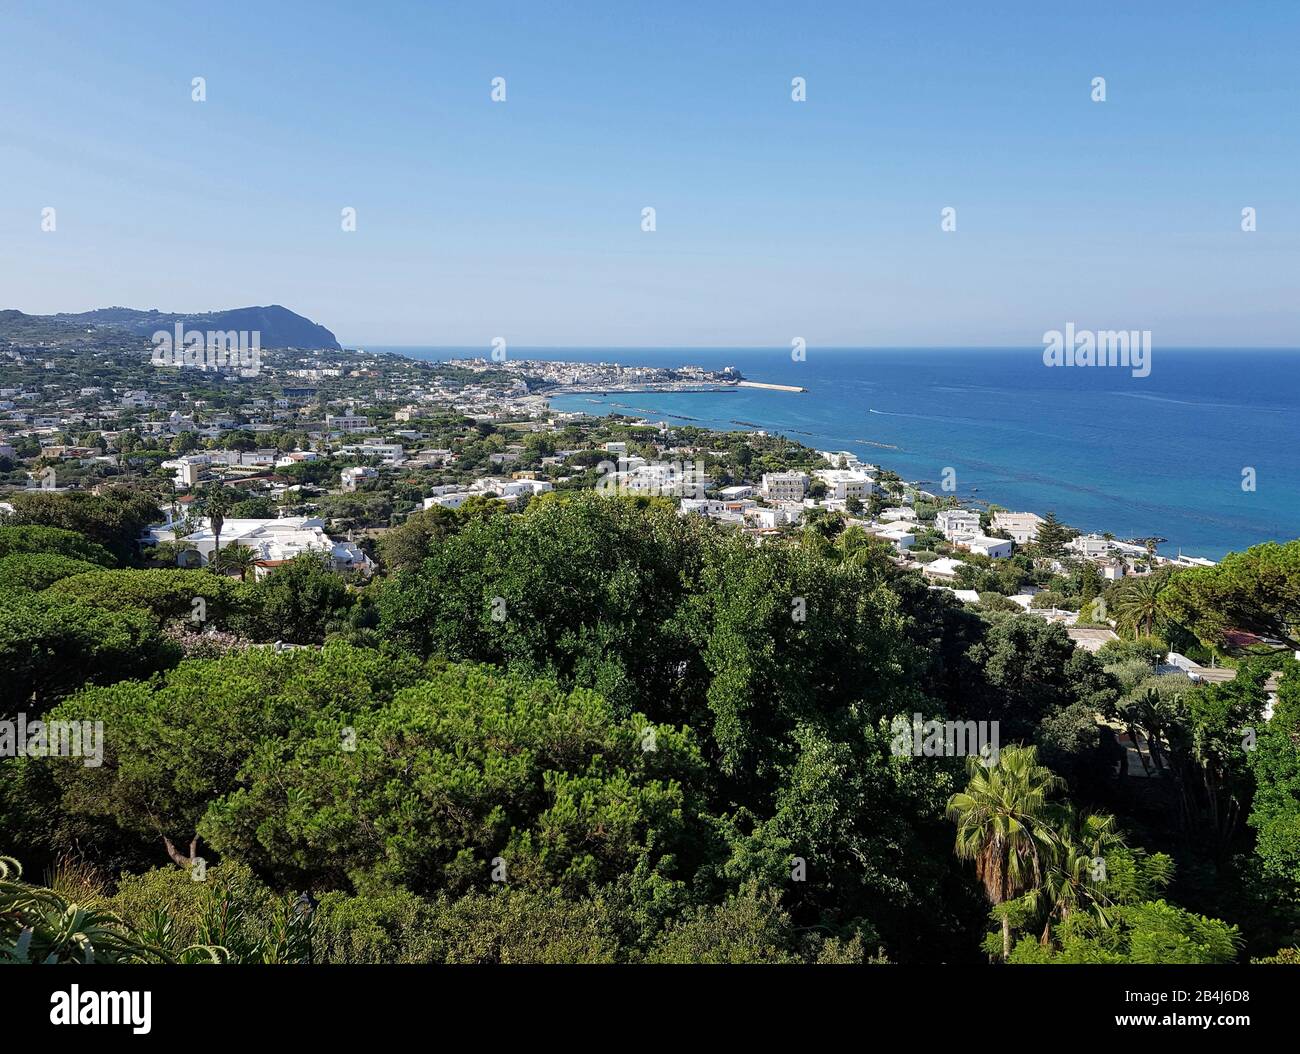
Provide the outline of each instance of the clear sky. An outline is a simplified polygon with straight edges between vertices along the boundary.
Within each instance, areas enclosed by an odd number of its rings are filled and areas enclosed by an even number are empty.
[[[498,335],[517,345],[787,345],[797,335],[814,345],[1036,345],[1054,327],[1152,329],[1155,344],[1300,346],[1300,2],[887,3],[331,2],[0,3],[0,306],[40,313],[115,305],[190,311],[279,302],[333,329],[345,343],[485,345]],[[791,101],[793,77],[806,77],[807,102]],[[940,230],[942,208],[957,209],[957,231]],[[492,78],[505,77],[507,102],[491,101]],[[357,231],[341,231],[342,208],[356,208]],[[190,99],[195,76],[206,77],[207,102]],[[1106,78],[1106,102],[1091,101],[1091,80]],[[56,208],[56,231],[41,231],[41,209]],[[1257,209],[1257,232],[1240,230],[1246,206]],[[641,231],[644,207],[655,208],[657,231]]]

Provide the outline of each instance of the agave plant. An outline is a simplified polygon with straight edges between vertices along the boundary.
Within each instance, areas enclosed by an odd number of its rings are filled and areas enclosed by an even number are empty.
[[[159,961],[158,950],[141,940],[126,927],[116,915],[95,906],[74,903],[55,891],[23,882],[20,864],[11,857],[0,857],[0,962],[9,963],[127,963]]]
[[[299,963],[311,961],[314,918],[306,897],[277,905],[266,933],[254,935],[244,910],[227,889],[208,890],[195,942],[185,942],[168,912],[156,910],[147,925],[134,930],[115,914],[92,904],[78,904],[57,891],[23,882],[21,866],[11,857],[0,857],[0,963]]]

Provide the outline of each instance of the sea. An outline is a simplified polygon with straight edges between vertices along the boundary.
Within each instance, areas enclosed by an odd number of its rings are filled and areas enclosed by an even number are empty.
[[[1148,376],[1120,366],[1046,366],[1042,349],[807,348],[804,359],[783,348],[509,348],[511,359],[614,362],[624,365],[735,367],[749,380],[804,387],[803,393],[741,388],[703,393],[624,393],[564,395],[550,400],[554,409],[598,415],[616,414],[714,429],[777,432],[817,449],[846,450],[939,494],[946,479],[962,501],[993,503],[1015,511],[1052,512],[1080,531],[1110,532],[1121,539],[1160,537],[1159,552],[1220,559],[1230,551],[1300,537],[1300,349],[1151,349]],[[486,348],[364,346],[427,360],[489,356]]]

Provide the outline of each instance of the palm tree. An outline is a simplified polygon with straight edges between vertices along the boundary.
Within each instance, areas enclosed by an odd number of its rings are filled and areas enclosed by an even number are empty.
[[[224,573],[237,570],[242,581],[246,582],[250,571],[256,567],[257,561],[257,555],[251,547],[236,543],[229,546],[219,559],[219,570]]]
[[[997,906],[1021,897],[1025,892],[1041,885],[1048,866],[1055,856],[1056,846],[1050,794],[1062,785],[1062,781],[1038,762],[1036,748],[1011,746],[1001,750],[996,761],[989,765],[977,755],[967,759],[969,782],[965,791],[951,796],[946,813],[957,822],[956,852],[959,858],[972,860],[990,903]],[[1008,960],[1011,953],[1011,923],[1005,911],[1002,915],[1003,959]]]
[[[1105,861],[1107,853],[1124,846],[1124,842],[1118,831],[1114,815],[1099,813],[1079,813],[1068,807],[1061,814],[1055,829],[1056,855],[1041,886],[1027,892],[1024,901],[1034,915],[1046,915],[1040,942],[1045,946],[1050,943],[1053,921],[1067,924],[1072,915],[1081,912],[1092,915],[1101,926],[1108,926],[1110,921],[1107,909],[1112,902],[1106,887],[1107,876]]]
[[[1157,623],[1164,620],[1163,594],[1167,585],[1167,576],[1152,574],[1128,578],[1116,592],[1113,605],[1113,611],[1120,623],[1133,628],[1135,636],[1145,624],[1146,636],[1153,635]]]
[[[206,488],[201,499],[203,511],[209,520],[214,536],[214,553],[211,563],[214,567],[220,564],[220,535],[226,514],[231,504],[229,495],[222,483],[215,483]]]

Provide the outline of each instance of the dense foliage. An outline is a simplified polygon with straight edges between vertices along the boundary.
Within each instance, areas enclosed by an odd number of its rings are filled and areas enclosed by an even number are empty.
[[[4,884],[30,922],[0,933],[0,954],[26,959],[84,957],[85,942],[46,947],[42,922],[82,904],[103,956],[147,961],[534,962],[964,962],[1215,962],[1273,954],[1297,942],[1296,890],[1300,888],[1300,681],[1290,660],[1249,659],[1225,685],[1153,674],[1168,645],[1137,630],[1194,629],[1180,572],[1131,617],[1134,638],[1094,655],[1075,647],[1060,625],[1017,612],[975,611],[923,583],[859,533],[817,528],[759,544],[659,502],[567,493],[543,496],[515,516],[490,503],[414,515],[382,543],[389,574],[362,586],[306,556],[251,582],[238,573],[137,568],[120,548],[130,508],[65,503],[0,529],[0,714],[103,724],[102,758],[13,756],[0,760],[0,826],[29,869],[75,860],[76,890]],[[898,749],[898,722],[991,722],[1001,741],[991,757]],[[1275,714],[1264,720],[1265,681],[1284,673]],[[1038,572],[1031,560],[1007,573],[1018,579]]]

